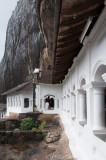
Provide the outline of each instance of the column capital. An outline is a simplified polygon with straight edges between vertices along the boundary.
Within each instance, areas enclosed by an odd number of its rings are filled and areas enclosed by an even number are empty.
[[[103,80],[106,82],[106,73],[102,75]]]
[[[83,89],[78,89],[77,92],[81,94],[85,94],[87,92]]]
[[[70,92],[71,95],[74,96],[75,96],[75,93],[74,92]]]
[[[105,82],[97,81],[92,81],[92,82],[81,87],[85,90],[92,88],[106,88],[106,83]]]

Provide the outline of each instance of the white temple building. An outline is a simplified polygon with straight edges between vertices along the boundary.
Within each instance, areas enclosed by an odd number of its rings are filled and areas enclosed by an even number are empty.
[[[3,95],[7,95],[7,111],[6,116],[11,116],[9,115],[23,113],[33,112],[33,85],[31,81],[28,82],[24,83],[23,83],[12,89],[2,94]]]
[[[57,17],[60,18],[58,32],[58,36],[56,37],[57,47],[55,50],[53,62],[54,65],[52,69],[53,73],[52,78],[53,76],[54,83],[49,84],[41,82],[37,83],[35,91],[36,95],[36,106],[38,111],[48,114],[59,114],[61,118],[64,125],[65,132],[69,140],[69,146],[75,160],[106,160],[106,1],[92,0],[87,1],[81,0],[80,1],[62,0],[62,5],[60,8],[60,12],[56,11],[58,8],[55,8],[56,16],[55,21]],[[20,113],[33,112],[33,93],[29,88],[27,91],[21,88],[20,90],[15,89],[9,91],[3,94],[7,94],[7,116],[11,112]],[[41,23],[43,29],[45,24]],[[87,2],[88,6],[85,6]],[[61,14],[58,17],[57,14]],[[76,11],[75,15],[73,13]],[[90,16],[93,14],[93,17]],[[80,32],[82,33],[80,36]]]
[[[78,56],[74,58],[71,68],[69,68],[68,73],[62,83],[58,84],[42,84],[37,85],[36,92],[36,100],[37,109],[45,113],[55,113],[59,114],[62,119],[64,125],[65,131],[69,140],[69,145],[73,155],[75,159],[82,160],[106,160],[106,6],[98,18],[89,35],[84,37],[83,42],[83,46],[79,52]],[[45,97],[50,95],[54,96],[54,110],[49,109],[45,109]],[[86,34],[85,28],[82,34]]]

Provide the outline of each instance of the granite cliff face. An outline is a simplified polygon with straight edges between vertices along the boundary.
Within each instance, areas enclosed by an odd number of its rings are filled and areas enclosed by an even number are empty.
[[[34,68],[39,67],[39,58],[42,51],[45,46],[45,45],[44,41],[42,37],[42,33],[41,33],[38,25],[38,21],[36,11],[36,0],[20,0],[17,4],[17,6],[10,19],[8,24],[7,31],[5,49],[5,51],[3,59],[0,65],[0,93],[1,93],[25,81],[27,76],[33,73]]]
[[[8,24],[6,37],[5,50],[4,56],[2,61],[0,64],[0,93],[2,93],[16,86],[21,83],[25,82],[27,77],[32,74],[34,69],[40,66],[41,70],[51,70],[52,68],[52,62],[53,40],[53,35],[54,27],[53,29],[54,17],[54,1],[50,0],[19,0],[15,9],[10,19]]]
[[[37,0],[37,4],[36,7],[38,20],[40,29],[42,33],[45,43],[45,48],[44,48],[40,58],[40,66],[41,70],[52,70],[53,66],[53,55],[54,47],[53,49],[54,43],[55,26],[55,15],[56,5],[58,5],[54,3],[57,3],[53,0]]]

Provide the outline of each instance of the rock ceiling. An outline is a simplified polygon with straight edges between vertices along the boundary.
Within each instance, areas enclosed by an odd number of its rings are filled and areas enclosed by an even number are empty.
[[[97,18],[100,14],[104,6],[104,0],[60,0],[57,4],[61,6],[57,8],[60,9],[57,14],[59,14],[59,16],[56,15],[57,25],[57,33],[55,37],[55,44],[54,42],[55,47],[53,59],[53,83],[60,83],[60,81],[64,79],[66,74],[67,74],[68,70],[71,66],[73,62],[74,57],[77,56],[82,46],[82,45],[79,40],[80,37],[87,21],[90,16],[93,16]]]

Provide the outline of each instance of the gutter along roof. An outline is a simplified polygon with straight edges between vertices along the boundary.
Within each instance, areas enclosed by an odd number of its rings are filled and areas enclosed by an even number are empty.
[[[74,57],[76,57],[78,54],[83,45],[80,42],[80,37],[88,20],[89,17],[94,17],[94,18],[93,22],[88,30],[87,34],[89,34],[92,29],[94,25],[104,6],[104,0],[88,0],[90,1],[84,0],[60,0],[58,5],[62,4],[61,5],[61,7],[56,7],[61,9],[58,12],[58,17],[56,14],[57,20],[56,18],[57,24],[56,22],[57,32],[54,33],[58,34],[54,36],[54,42],[55,40],[54,47],[53,68],[52,83],[57,84],[55,83],[59,83],[66,77],[64,76],[68,73],[68,69],[72,66]]]

